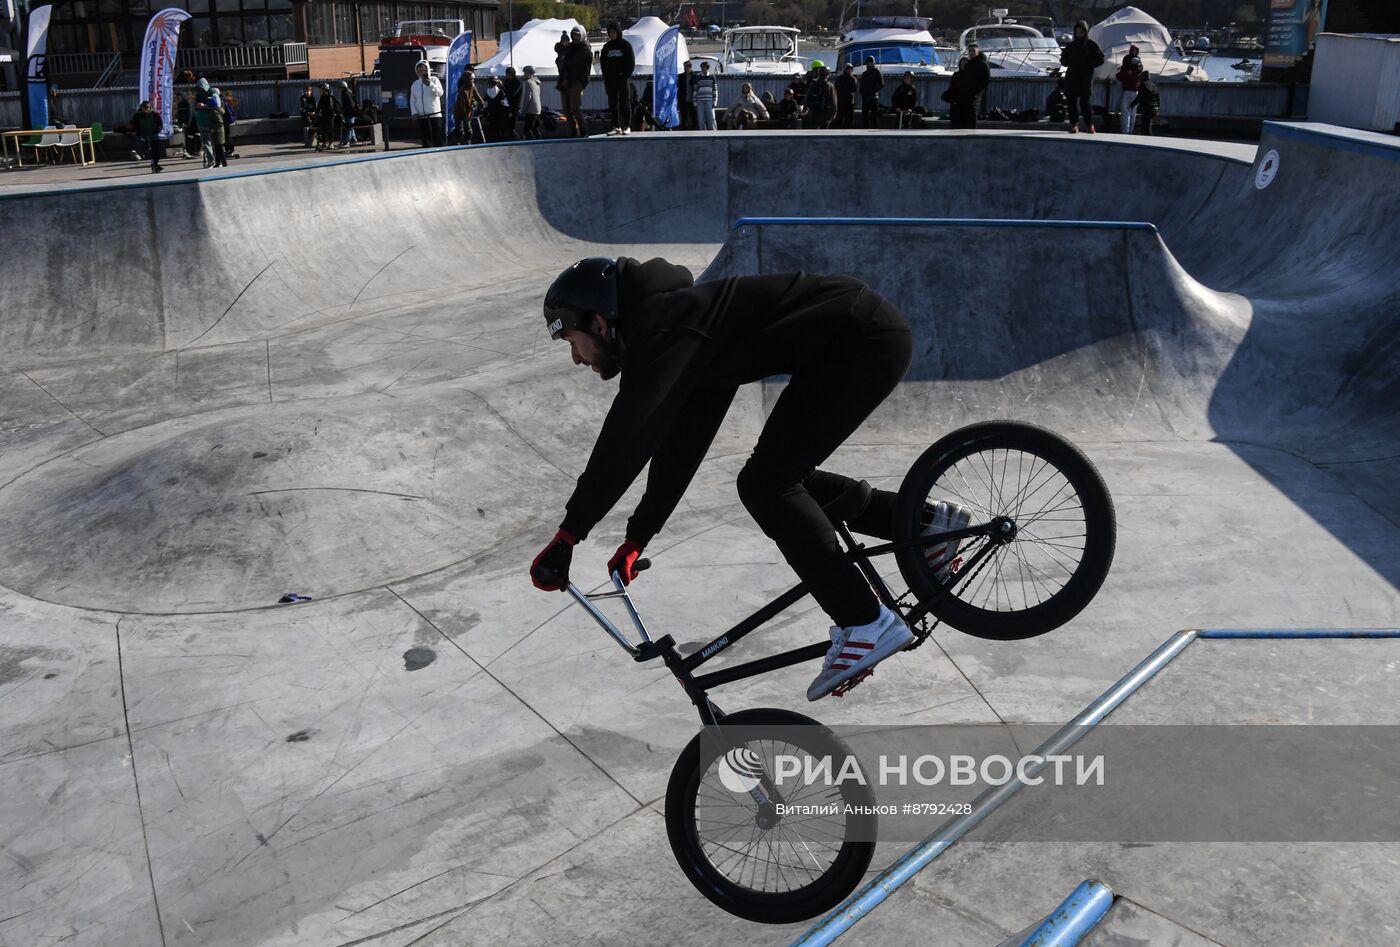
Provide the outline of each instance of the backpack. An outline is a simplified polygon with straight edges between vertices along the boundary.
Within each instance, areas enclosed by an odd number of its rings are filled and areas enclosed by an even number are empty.
[[[829,81],[818,77],[808,84],[804,103],[808,110],[816,114],[826,114],[829,108]]]

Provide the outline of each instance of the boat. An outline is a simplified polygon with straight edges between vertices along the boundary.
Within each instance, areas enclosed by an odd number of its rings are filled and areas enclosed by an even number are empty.
[[[840,73],[846,62],[860,69],[868,57],[873,57],[881,73],[900,75],[907,71],[919,75],[951,75],[956,66],[957,51],[946,47],[939,48],[929,30],[930,19],[906,16],[856,16],[842,26],[837,44],[836,74]]]
[[[1162,24],[1136,7],[1124,7],[1091,28],[1088,35],[1102,48],[1106,62],[1095,71],[1095,80],[1114,78],[1131,46],[1136,45],[1145,70],[1150,73],[1154,81],[1209,81],[1209,76],[1197,55],[1188,55],[1182,50]]]
[[[801,75],[806,71],[798,59],[799,29],[776,26],[734,27],[725,33],[725,47],[723,56],[717,64],[721,75],[761,77]]]
[[[427,60],[431,73],[441,80],[446,78],[448,52],[453,40],[464,31],[465,25],[461,19],[438,19],[434,20],[407,20],[398,22],[395,28],[380,37],[375,68],[380,80],[380,106],[385,120],[405,117],[409,111],[409,92],[417,76],[417,64]]]
[[[623,37],[633,46],[635,61],[634,76],[651,76],[654,70],[653,66],[656,46],[661,37],[671,27],[663,20],[654,16],[648,16],[640,19],[623,32]],[[685,35],[678,36],[677,59],[678,68],[690,57]]]
[[[1051,35],[1047,36],[1034,24],[1022,22],[1017,18],[1008,18],[1006,9],[995,9],[990,18],[985,18],[960,34],[958,44],[960,53],[965,54],[968,45],[975,41],[987,59],[992,76],[1040,76],[1057,74],[1061,69],[1060,59],[1061,47],[1053,36],[1053,23]],[[1035,18],[1048,23],[1049,18]]]
[[[476,65],[475,71],[478,76],[504,76],[507,68],[513,67],[518,76],[526,65],[532,66],[541,78],[558,76],[555,45],[560,42],[561,35],[571,33],[574,28],[584,29],[576,19],[555,18],[541,19],[528,20],[519,30],[506,32],[500,35],[496,54]]]

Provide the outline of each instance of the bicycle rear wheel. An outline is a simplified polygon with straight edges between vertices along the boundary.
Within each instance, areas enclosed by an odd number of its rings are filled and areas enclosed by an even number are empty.
[[[731,914],[753,921],[777,924],[796,922],[818,916],[841,902],[859,882],[873,854],[877,818],[868,812],[846,812],[846,805],[869,808],[875,804],[869,787],[850,778],[830,786],[823,775],[808,781],[808,760],[831,760],[831,774],[838,774],[851,751],[832,732],[809,717],[779,709],[754,709],[727,716],[723,726],[697,734],[682,752],[672,771],[666,797],[665,819],[672,850],[687,878],[707,898]],[[804,772],[777,778],[779,758],[800,764]],[[777,816],[774,804],[778,801],[801,808],[801,812]],[[812,812],[835,807],[835,813]]]
[[[1098,470],[1074,445],[1048,430],[1019,422],[1001,421],[970,425],[941,438],[916,461],[904,479],[897,502],[894,529],[895,540],[910,540],[923,535],[930,505],[944,500],[970,510],[972,527],[992,523],[1007,527],[995,537],[989,534],[964,539],[947,559],[957,559],[951,572],[941,576],[930,565],[924,548],[907,548],[895,554],[901,574],[920,601],[927,601],[933,615],[966,634],[994,640],[1016,640],[1043,634],[1074,618],[1093,599],[1108,573],[1117,543],[1113,502]]]

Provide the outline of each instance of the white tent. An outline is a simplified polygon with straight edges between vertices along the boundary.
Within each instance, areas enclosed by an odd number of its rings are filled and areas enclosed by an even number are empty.
[[[635,56],[635,68],[634,75],[652,75],[654,56],[656,45],[661,36],[669,27],[664,21],[657,17],[649,16],[640,19],[628,30],[624,31],[623,36],[633,48]],[[685,38],[682,34],[678,39],[677,72],[686,60],[690,58]]]
[[[1203,69],[1184,60],[1177,50],[1167,29],[1159,22],[1141,10],[1131,6],[1122,8],[1090,29],[1088,34],[1103,50],[1105,62],[1095,73],[1095,79],[1114,78],[1131,45],[1137,45],[1145,69],[1152,74],[1153,80],[1204,80],[1208,77]]]
[[[560,41],[562,33],[568,33],[582,25],[573,19],[531,19],[520,30],[505,33],[500,36],[498,53],[476,66],[477,76],[504,76],[507,67],[514,66],[518,76],[525,65],[531,65],[540,76],[557,76],[554,46]]]

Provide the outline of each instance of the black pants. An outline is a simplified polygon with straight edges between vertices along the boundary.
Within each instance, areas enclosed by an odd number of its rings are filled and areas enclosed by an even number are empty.
[[[1091,100],[1092,87],[1087,86],[1080,88],[1066,88],[1069,100],[1069,116],[1071,124],[1077,127],[1080,120],[1081,114],[1091,129],[1093,124],[1093,114]]]
[[[977,125],[977,112],[975,103],[955,103],[950,108],[950,127],[957,129],[975,129]]]
[[[160,160],[164,158],[165,144],[165,140],[157,136],[151,136],[145,140],[149,149],[150,167],[152,171],[156,170],[160,164]]]
[[[418,121],[421,141],[424,148],[433,147],[442,147],[445,143],[443,120],[441,116],[419,116]]]
[[[631,112],[630,89],[626,82],[615,84],[605,84],[611,123],[611,127],[621,129],[630,128],[631,120]]]
[[[1153,136],[1153,125],[1158,113],[1154,111],[1139,109],[1137,115],[1135,126],[1135,132],[1142,135]]]
[[[862,109],[864,121],[864,126],[868,129],[876,129],[880,128],[880,104],[878,99],[864,99]]]
[[[846,129],[854,127],[854,105],[848,106],[838,106],[836,117],[831,127],[841,129]]]
[[[524,114],[523,137],[527,140],[537,140],[541,138],[541,118],[539,114]]]
[[[844,558],[834,527],[821,509],[856,482],[816,469],[854,432],[903,378],[912,357],[911,331],[899,311],[873,291],[864,290],[844,317],[848,322],[823,349],[793,371],[789,383],[774,405],[752,454],[737,478],[739,497],[762,531],[776,542],[781,553],[834,623],[844,627],[868,623],[878,615],[878,599],[858,568]],[[885,538],[892,526],[893,494],[877,495],[864,515],[851,522],[852,528]]]

